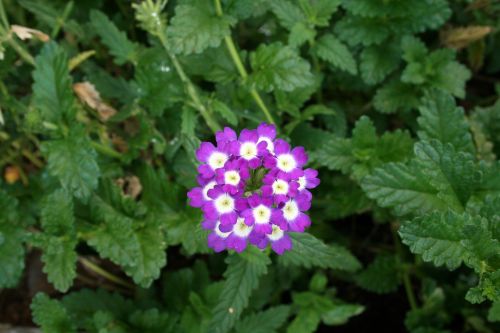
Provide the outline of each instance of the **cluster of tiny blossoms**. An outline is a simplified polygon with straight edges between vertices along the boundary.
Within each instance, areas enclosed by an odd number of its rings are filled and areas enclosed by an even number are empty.
[[[208,237],[208,245],[217,252],[229,249],[241,252],[251,243],[262,250],[270,243],[275,253],[282,254],[293,247],[287,232],[303,232],[311,223],[309,216],[304,213],[310,208],[312,196],[308,189],[316,187],[319,183],[316,170],[302,168],[307,163],[308,157],[303,147],[296,147],[292,149],[286,141],[276,138],[276,126],[263,123],[255,130],[243,129],[238,137],[235,131],[227,127],[222,131],[216,132],[216,146],[209,142],[202,142],[195,155],[200,162],[198,181],[199,185],[188,192],[190,206],[202,208],[204,219],[202,223],[203,228],[211,231]]]

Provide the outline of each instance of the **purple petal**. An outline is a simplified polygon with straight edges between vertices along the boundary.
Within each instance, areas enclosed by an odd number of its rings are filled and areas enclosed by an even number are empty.
[[[209,234],[207,240],[208,246],[214,250],[215,252],[219,252],[223,251],[226,247],[226,240],[220,237],[214,232],[214,233]]]
[[[271,234],[272,232],[272,226],[270,223],[267,223],[263,224],[254,224],[254,231],[261,234]]]
[[[225,127],[223,131],[220,131],[216,132],[216,141],[218,145],[222,143],[230,142],[233,141],[237,140],[237,136],[235,131],[228,127]]]
[[[202,142],[199,147],[196,151],[196,155],[197,159],[201,162],[207,162],[210,156],[216,149],[214,145],[212,143],[208,142]]]
[[[305,151],[304,147],[298,146],[300,147],[295,147],[291,152],[295,159],[299,167],[300,167],[306,164],[308,160],[308,156],[306,152]]]
[[[193,207],[197,207],[198,208],[202,206],[205,202],[203,195],[203,191],[200,187],[195,187],[188,192],[187,195],[189,199],[189,205]]]
[[[222,214],[220,215],[220,219],[221,225],[234,225],[236,222],[238,216],[237,216],[236,212],[233,211],[233,212]]]
[[[232,234],[226,239],[227,248],[232,249],[239,253],[243,251],[246,247],[247,243],[246,239],[241,238],[233,234]]]
[[[276,155],[279,155],[288,153],[290,150],[290,146],[285,140],[281,139],[277,139],[274,144],[274,151]]]
[[[203,229],[208,230],[213,230],[215,227],[217,223],[217,221],[215,220],[203,220],[201,224]]]
[[[287,234],[284,234],[283,237],[278,240],[274,242],[272,242],[271,247],[275,253],[276,252],[278,255],[282,255],[285,251],[293,249],[292,248],[292,244],[291,240]]]
[[[209,165],[205,164],[203,164],[198,167],[198,171],[201,175],[202,177],[207,178],[211,178],[214,176],[214,172]]]
[[[246,141],[257,142],[258,140],[258,136],[257,131],[253,130],[245,129],[243,129],[240,134],[239,139],[240,142],[248,142]]]
[[[270,139],[270,140],[274,140],[276,136],[276,128],[274,125],[265,123],[262,123],[258,126],[257,131],[259,136],[262,137],[266,137]]]

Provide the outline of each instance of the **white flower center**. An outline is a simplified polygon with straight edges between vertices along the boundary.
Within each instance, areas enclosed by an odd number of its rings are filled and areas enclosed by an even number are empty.
[[[216,199],[215,200],[215,206],[217,210],[220,214],[231,213],[234,209],[234,199],[227,194],[226,193],[221,195]]]
[[[270,151],[268,152],[274,153],[274,145],[272,141],[267,137],[261,137],[258,139],[258,143],[265,141],[267,144],[267,149]]]
[[[289,200],[282,209],[285,219],[289,221],[293,221],[299,214],[299,209],[297,203],[293,200]]]
[[[295,169],[296,167],[296,162],[294,158],[291,154],[282,154],[277,157],[277,166],[280,170],[285,172],[289,172]]]
[[[273,225],[272,228],[272,233],[266,236],[272,241],[276,241],[282,238],[284,234],[284,233],[277,225]]]
[[[255,223],[260,224],[264,224],[269,222],[271,215],[271,210],[267,206],[260,204],[260,205],[253,209],[253,216],[255,220]]]
[[[285,181],[281,179],[277,179],[272,183],[273,194],[278,195],[285,195],[288,193],[289,187],[288,183]]]
[[[210,156],[208,160],[208,164],[213,170],[217,169],[222,168],[228,159],[228,156],[225,154],[221,152],[213,152]]]
[[[214,188],[216,184],[216,182],[214,181],[212,181],[205,185],[205,186],[202,191],[203,195],[203,198],[207,201],[211,200],[210,196],[209,198],[208,195],[208,191]]]
[[[225,184],[227,184],[235,186],[239,184],[241,178],[238,172],[234,170],[230,170],[225,172],[224,177]]]
[[[246,225],[243,218],[238,218],[236,223],[233,228],[233,233],[237,236],[241,238],[245,238],[248,237],[254,227]]]
[[[250,160],[257,157],[257,146],[255,143],[251,142],[246,142],[242,144],[240,148],[240,156],[245,159],[248,160]]]
[[[298,180],[299,186],[298,190],[301,191],[305,189],[306,185],[306,177],[304,176],[300,176]]]
[[[217,222],[217,223],[214,230],[215,230],[216,234],[221,238],[225,239],[226,238],[230,235],[231,232],[224,232],[220,231],[219,226],[220,226],[220,222]]]

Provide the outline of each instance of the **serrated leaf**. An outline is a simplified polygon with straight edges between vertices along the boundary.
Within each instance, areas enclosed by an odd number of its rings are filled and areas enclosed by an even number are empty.
[[[238,119],[235,113],[223,102],[219,100],[215,99],[211,101],[211,103],[212,109],[216,112],[222,117],[230,124],[233,126],[237,126],[238,122]]]
[[[90,205],[95,221],[100,223],[99,227],[94,227],[87,239],[87,243],[98,251],[101,257],[109,259],[117,264],[124,266],[131,265],[136,265],[140,251],[140,245],[138,240],[132,229],[134,221],[130,218],[119,213],[111,206],[100,198],[96,196],[91,199]]]
[[[40,110],[43,120],[54,123],[57,123],[63,120],[70,121],[75,117],[75,110],[73,106],[74,100],[72,85],[72,80],[69,74],[67,53],[54,42],[50,42],[45,44],[42,50],[35,60],[35,69],[33,73],[33,103],[36,108]]]
[[[259,46],[255,52],[251,53],[250,58],[250,63],[253,71],[248,80],[257,87],[257,89],[269,92],[274,90],[291,91],[297,88],[305,87],[314,83],[314,78],[310,71],[310,66],[308,62],[300,57],[293,49],[278,42],[267,45],[263,44]]]
[[[24,232],[22,228],[0,222],[0,288],[11,288],[16,286],[22,274],[25,265],[24,263],[25,251],[23,243],[24,237]]]
[[[76,269],[77,255],[75,248],[77,243],[77,239],[67,239],[60,237],[53,237],[41,234],[35,244],[43,249],[43,253],[41,258],[44,265],[43,271],[47,274],[48,281],[53,284],[56,289],[62,292],[66,292],[71,287],[76,276]]]
[[[422,140],[438,139],[443,144],[451,143],[457,151],[462,151],[474,153],[474,147],[468,125],[465,118],[464,110],[456,106],[453,97],[443,92],[434,91],[427,94],[423,100],[423,104],[419,109],[420,115],[417,120],[420,127],[418,134]]]
[[[396,215],[421,214],[436,210],[442,210],[447,207],[447,203],[437,196],[438,192],[428,181],[426,177],[413,162],[408,165],[401,163],[388,163],[381,167],[374,170],[371,175],[367,176],[361,181],[361,185],[366,194],[372,199],[376,200],[381,207],[393,208]]]
[[[67,192],[61,189],[56,191],[50,195],[44,200],[41,213],[41,224],[43,228],[43,234],[35,235],[35,244],[43,249],[42,258],[44,265],[43,271],[47,274],[48,281],[52,283],[58,291],[66,292],[71,286],[76,275],[76,267],[77,255],[75,248],[77,243],[72,198]]]
[[[195,136],[195,129],[197,122],[197,118],[195,110],[190,107],[186,105],[184,105],[182,109],[181,122],[181,133],[188,136],[192,137]]]
[[[280,306],[273,307],[263,311],[249,315],[243,318],[236,324],[235,328],[236,332],[241,333],[273,333],[283,325],[286,321],[289,315],[290,307],[282,305]]]
[[[270,259],[264,254],[257,250],[248,250],[242,255],[235,255],[228,257],[227,261],[228,267],[224,274],[225,282],[218,303],[213,311],[213,316],[210,328],[210,332],[220,333],[229,332],[231,328],[235,325],[244,309],[247,307],[249,298],[253,290],[258,286],[260,277],[267,273],[267,267],[270,263]]]
[[[284,253],[280,258],[280,262],[284,265],[289,266],[287,265],[301,266],[306,268],[310,268],[314,266],[324,268],[329,268],[343,270],[352,272],[358,270],[361,266],[358,260],[346,249],[338,245],[327,245],[312,235],[307,233],[290,233],[293,245],[292,250]]]
[[[224,37],[230,35],[230,27],[235,24],[236,20],[232,17],[227,15],[217,16],[211,2],[200,0],[196,0],[188,4],[180,4],[175,7],[175,15],[171,20],[170,24],[167,30],[167,34],[172,48],[175,53],[186,54],[200,53],[210,47],[218,47]]]
[[[431,261],[437,266],[445,265],[449,269],[454,269],[460,266],[462,262],[476,269],[480,269],[479,265],[493,256],[498,255],[500,247],[499,242],[492,239],[491,236],[484,225],[484,221],[478,220],[467,214],[459,214],[452,211],[448,211],[443,213],[438,212],[434,212],[404,223],[399,230],[403,243],[409,246],[411,251],[417,254],[421,254],[424,261]]]
[[[67,333],[78,332],[70,316],[67,311],[61,303],[55,300],[50,299],[46,294],[38,293],[34,298],[31,305],[32,314],[34,322],[39,325],[44,333]]]
[[[317,328],[321,321],[321,317],[316,311],[308,309],[301,310],[288,327],[287,329],[287,333],[311,333],[315,332]]]
[[[328,62],[333,66],[340,69],[344,70],[354,75],[357,74],[357,70],[356,63],[351,53],[347,47],[341,42],[331,34],[325,34],[315,43],[314,47],[314,51],[318,56],[320,58]]]
[[[481,174],[476,168],[472,155],[461,152],[456,153],[451,144],[444,145],[435,139],[429,142],[423,141],[416,143],[414,149],[416,158],[415,160],[421,171],[428,179],[429,183],[433,185],[439,192],[438,196],[447,202],[448,206],[459,210],[463,208],[470,197],[479,186],[481,179]]]
[[[99,167],[96,160],[96,153],[82,129],[78,127],[71,129],[68,137],[62,139],[47,141],[42,143],[41,150],[48,160],[48,169],[51,174],[58,178],[64,188],[78,198],[84,201],[88,199],[91,193],[97,186],[100,173]]]
[[[332,170],[339,170],[348,175],[353,165],[356,163],[356,159],[352,153],[353,145],[351,139],[341,138],[333,138],[320,148],[311,154],[311,159],[324,166]]]
[[[385,24],[380,24],[379,20],[370,18],[363,18],[356,16],[345,16],[336,23],[335,27],[335,31],[342,40],[353,46],[360,44],[367,46],[381,43],[389,37],[390,33],[390,28]]]
[[[363,288],[370,291],[381,294],[390,293],[396,291],[401,282],[399,275],[399,271],[397,257],[393,255],[378,255],[375,259],[368,267],[357,275],[355,280],[358,285]]]
[[[331,17],[337,10],[342,0],[314,0],[316,1],[302,2],[301,4],[305,13],[306,13],[309,22],[315,26],[324,27],[328,26]]]
[[[153,281],[157,279],[160,275],[160,271],[167,264],[166,251],[167,245],[165,239],[164,232],[161,228],[152,223],[134,232],[136,236],[139,244],[139,250],[135,265],[129,265],[125,266],[125,272],[133,278],[134,282],[145,288],[149,287]]]
[[[327,325],[333,326],[334,325],[342,325],[348,322],[351,317],[356,316],[360,314],[364,311],[365,307],[360,305],[354,304],[336,304],[333,309],[330,310],[325,313],[323,313],[321,317],[323,322]]]
[[[367,47],[362,51],[360,59],[360,68],[361,76],[366,83],[373,85],[381,82],[391,73],[398,68],[401,57],[401,53],[399,45],[393,42],[389,42],[381,45]]]
[[[120,31],[112,21],[103,13],[97,10],[92,10],[90,13],[90,22],[94,31],[99,35],[102,41],[109,49],[111,54],[114,58],[114,62],[118,65],[122,65],[128,62],[136,63],[137,59],[137,52],[138,46],[129,40],[124,32]]]
[[[409,110],[418,106],[419,104],[420,92],[413,86],[402,82],[398,80],[392,80],[377,90],[374,99],[374,106],[377,111],[388,114],[390,113],[394,113],[400,110],[402,111]]]
[[[291,31],[296,24],[305,21],[305,16],[301,9],[295,5],[291,1],[285,0],[276,0],[270,2],[270,7],[272,11],[277,17],[281,25]]]
[[[296,48],[301,46],[306,42],[314,40],[315,34],[316,36],[316,31],[305,24],[301,22],[297,22],[292,28],[288,40],[288,44],[292,47]]]

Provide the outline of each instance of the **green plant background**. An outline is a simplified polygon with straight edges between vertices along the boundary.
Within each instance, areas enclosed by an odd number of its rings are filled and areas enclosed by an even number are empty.
[[[31,299],[32,321],[47,333],[90,332],[365,332],[371,330],[420,333],[463,332],[498,332],[500,328],[500,123],[500,2],[493,0],[234,0],[124,1],[0,0],[0,166],[4,173],[0,185],[0,300],[11,290],[21,289],[32,270],[30,256],[39,255],[48,285]],[[307,149],[311,167],[318,168],[322,184],[314,191],[310,233],[292,235],[295,249],[280,257],[251,248],[241,254],[229,253],[216,254],[206,247],[206,234],[200,227],[201,213],[187,205],[186,192],[196,184],[195,150],[201,141],[213,140],[214,132],[228,125],[236,129],[253,128],[264,121],[276,124],[280,136]],[[23,40],[23,27],[40,30]]]

